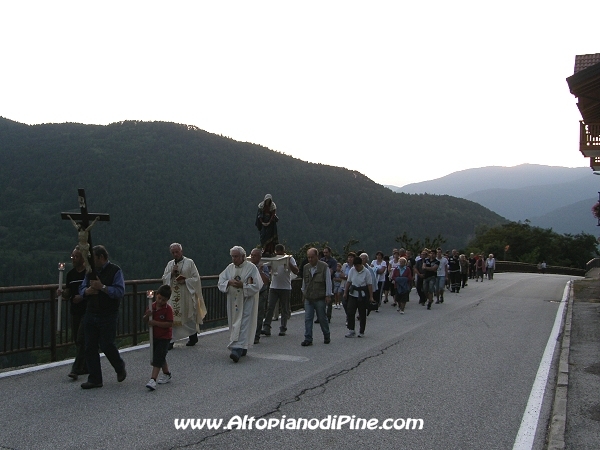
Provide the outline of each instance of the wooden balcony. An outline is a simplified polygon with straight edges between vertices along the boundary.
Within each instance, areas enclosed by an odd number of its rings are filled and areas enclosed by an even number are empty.
[[[582,119],[580,122],[580,152],[586,157],[592,158],[591,164],[592,168],[599,165],[598,161],[594,161],[595,158],[600,157],[600,122],[585,123]]]

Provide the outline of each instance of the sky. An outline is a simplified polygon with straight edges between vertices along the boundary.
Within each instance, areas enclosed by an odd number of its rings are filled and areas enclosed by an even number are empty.
[[[525,0],[497,2],[471,1],[324,1],[215,1],[0,1],[0,116],[27,124],[72,122],[103,125],[125,120],[164,121],[188,124],[241,141],[252,142],[306,161],[350,168],[364,174],[378,183],[398,186],[437,178],[463,169],[490,166],[512,166],[525,163],[572,167],[590,165],[578,150],[579,112],[565,79],[573,74],[575,55],[600,53],[597,28],[589,20],[600,15],[600,1],[553,2]]]

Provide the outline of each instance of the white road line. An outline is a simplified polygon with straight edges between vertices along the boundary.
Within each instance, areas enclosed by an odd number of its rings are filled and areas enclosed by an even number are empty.
[[[248,356],[260,358],[284,361],[301,362],[305,362],[309,361],[309,358],[292,355],[277,354],[259,353],[255,353],[253,352],[248,354],[250,355]]]
[[[37,365],[0,373],[0,379],[21,374],[30,373],[38,371],[71,364],[74,362],[74,358],[55,362]],[[149,343],[119,349],[119,353],[125,353],[147,348],[149,347]],[[228,330],[228,327],[220,327],[199,333],[199,336],[212,334]],[[104,353],[100,353],[101,358],[105,356]]]
[[[38,371],[71,364],[75,361],[73,358],[65,360],[43,364],[2,372],[0,372],[0,379]],[[119,349],[119,353],[123,353],[148,348],[149,344],[145,344]],[[221,327],[199,333],[199,336],[212,334],[227,331],[228,327]],[[304,310],[300,310],[293,313],[292,315],[304,314]],[[101,357],[103,357],[104,353],[101,353]],[[253,357],[258,355],[253,353]],[[274,360],[278,358],[270,358]]]
[[[559,334],[562,327],[563,317],[564,310],[567,304],[569,292],[572,281],[569,281],[565,287],[562,299],[557,312],[554,324],[538,369],[521,423],[521,425],[513,446],[513,450],[528,450],[532,449],[541,410],[544,394],[546,388],[551,365]]]

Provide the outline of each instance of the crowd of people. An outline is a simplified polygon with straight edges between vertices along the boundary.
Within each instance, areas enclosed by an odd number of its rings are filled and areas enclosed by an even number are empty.
[[[260,232],[262,248],[253,248],[248,258],[244,247],[235,246],[230,249],[231,263],[219,274],[218,289],[226,295],[229,332],[229,356],[235,364],[245,356],[251,346],[260,343],[261,336],[271,336],[272,320],[279,320],[279,336],[285,336],[291,315],[290,303],[293,277],[301,277],[304,306],[304,338],[300,344],[304,347],[313,346],[313,324],[319,324],[325,345],[331,342],[330,324],[333,309],[345,311],[346,338],[361,338],[365,336],[367,317],[389,302],[400,315],[404,315],[411,292],[415,287],[420,304],[430,311],[433,304],[444,303],[444,292],[458,293],[467,286],[468,280],[483,281],[485,276],[492,281],[495,269],[495,257],[470,254],[469,258],[455,250],[443,253],[442,249],[424,249],[416,256],[402,248],[392,250],[391,257],[378,250],[371,261],[367,253],[348,253],[343,264],[334,258],[330,247],[308,249],[305,261],[299,266],[293,256],[286,254],[284,245],[278,243],[276,206],[268,193],[258,207],[256,224]],[[67,274],[66,290],[59,290],[71,303],[72,329],[76,339],[77,355],[68,376],[74,380],[83,375],[88,374],[87,381],[80,385],[85,390],[104,386],[98,349],[104,353],[116,373],[118,382],[124,381],[127,375],[124,362],[115,343],[119,307],[125,292],[124,277],[120,267],[110,262],[106,248],[99,245],[92,248],[90,265],[78,245],[72,252],[73,269]],[[193,260],[184,256],[182,244],[174,243],[168,248],[172,258],[167,264],[153,302],[142,318],[151,327],[152,367],[151,377],[146,387],[152,391],[173,378],[165,357],[176,341],[187,338],[186,346],[196,346],[200,326],[207,312],[203,297],[200,276]]]
[[[235,339],[238,335],[232,336],[229,346],[231,359],[236,362],[246,355],[253,335],[253,344],[259,344],[261,336],[271,336],[272,321],[281,313],[279,336],[285,336],[290,313],[291,279],[297,274],[301,277],[304,306],[304,338],[300,346],[313,346],[313,324],[319,324],[325,345],[331,342],[330,324],[333,309],[343,309],[345,314],[346,338],[364,338],[367,320],[371,312],[378,312],[382,306],[390,302],[400,315],[404,314],[412,289],[416,288],[420,304],[430,311],[433,304],[443,304],[445,290],[455,294],[467,286],[469,280],[482,281],[484,274],[492,281],[496,262],[492,253],[486,259],[481,255],[470,254],[469,258],[455,250],[444,253],[440,247],[434,250],[425,249],[415,257],[403,248],[393,249],[391,258],[378,251],[374,259],[370,261],[369,254],[349,252],[344,263],[338,261],[333,257],[331,248],[326,246],[320,250],[313,248],[308,249],[305,261],[299,266],[293,257],[285,254],[284,245],[276,244],[274,259],[261,254],[259,249],[252,249],[250,261],[244,261],[245,251],[240,247],[231,248],[232,264],[220,275],[219,288],[228,295],[230,315],[242,305],[240,289],[243,285],[248,291],[248,295],[244,297],[243,308],[258,309],[256,322],[248,312],[249,319],[237,326],[235,321],[230,320],[231,333],[242,333],[245,339]],[[231,272],[235,268],[240,268],[248,262],[255,274],[236,281]],[[259,296],[255,302],[252,298],[257,292]],[[283,258],[285,263],[275,264]]]
[[[306,254],[306,261],[299,266],[293,256],[287,255],[283,244],[276,244],[266,257],[264,249],[254,248],[248,257],[243,247],[235,246],[230,249],[231,262],[219,276],[218,289],[226,294],[229,332],[229,357],[236,363],[247,354],[250,347],[260,343],[261,336],[271,336],[272,321],[279,320],[279,336],[285,336],[291,315],[290,303],[293,277],[301,277],[304,303],[304,337],[300,346],[313,346],[313,324],[319,324],[325,345],[331,342],[330,324],[333,309],[345,310],[346,338],[361,338],[365,336],[367,317],[389,303],[400,315],[404,315],[411,291],[415,288],[420,305],[431,311],[432,304],[443,304],[445,292],[458,293],[468,285],[469,280],[494,280],[495,257],[470,254],[468,258],[454,250],[444,253],[441,248],[424,250],[417,256],[404,249],[393,249],[390,257],[379,250],[371,261],[367,253],[349,252],[344,263],[333,258],[331,248],[326,246],[322,249],[310,248]],[[118,312],[125,290],[123,273],[119,267],[109,261],[107,249],[100,245],[91,250],[94,260],[93,271],[87,272],[81,251],[77,248],[72,251],[73,268],[67,275],[65,295],[72,303],[72,328],[76,337],[77,355],[68,376],[75,380],[86,373],[89,379],[80,386],[84,389],[103,387],[103,381],[98,348],[104,353],[115,371],[119,382],[126,379],[125,364],[115,344]],[[182,244],[174,243],[168,248],[173,258],[167,263],[162,277],[163,285],[158,288],[152,307],[148,308],[143,318],[153,330],[153,353],[151,378],[145,387],[154,391],[158,384],[170,383],[172,376],[165,358],[176,340],[187,338],[186,346],[194,346],[198,341],[199,328],[207,312],[202,295],[200,276],[193,260],[184,256]]]

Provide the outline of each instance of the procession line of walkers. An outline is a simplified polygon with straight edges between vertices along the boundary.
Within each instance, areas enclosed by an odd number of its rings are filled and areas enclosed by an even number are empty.
[[[391,299],[398,312],[403,315],[412,289],[416,285],[420,304],[431,308],[435,295],[436,303],[443,303],[445,288],[456,293],[466,286],[469,279],[483,280],[484,272],[491,281],[495,268],[495,260],[491,253],[485,261],[482,256],[466,258],[455,250],[445,256],[439,247],[436,251],[425,249],[415,259],[410,252],[403,249],[393,250],[391,260],[379,250],[370,264],[368,255],[350,252],[344,265],[332,258],[330,247],[324,247],[320,253],[315,247],[307,251],[307,261],[299,268],[294,258],[285,254],[285,247],[279,243],[274,247],[275,258],[265,258],[262,249],[253,249],[248,260],[245,249],[237,245],[230,249],[231,262],[219,276],[218,287],[227,296],[230,358],[236,363],[245,356],[252,345],[260,342],[261,335],[270,336],[272,320],[280,314],[279,336],[285,336],[290,315],[291,281],[294,275],[301,275],[305,313],[304,347],[313,345],[313,323],[319,323],[326,345],[331,342],[329,326],[333,309],[344,309],[346,313],[347,338],[364,337],[367,316]],[[88,272],[84,263],[84,256],[78,247],[72,251],[73,268],[67,275],[66,289],[59,291],[72,302],[72,329],[77,332],[77,355],[68,376],[74,380],[87,373],[89,379],[80,386],[85,390],[104,386],[98,349],[104,352],[117,375],[117,382],[123,382],[127,376],[125,364],[115,344],[118,310],[125,291],[123,271],[109,261],[106,249],[99,244],[92,250],[96,270]],[[145,386],[152,391],[160,384],[167,384],[173,378],[165,358],[176,340],[188,337],[186,345],[192,347],[198,342],[199,327],[207,313],[202,294],[200,276],[193,260],[184,256],[181,244],[174,243],[168,248],[173,258],[165,267],[160,288],[155,293],[154,301],[142,317],[153,330],[153,352],[151,380]],[[356,319],[359,328],[356,334]]]
[[[404,249],[393,249],[391,260],[380,251],[376,252],[376,259],[369,263],[368,253],[357,255],[353,252],[349,253],[344,264],[339,263],[331,255],[331,249],[327,246],[320,252],[313,248],[307,252],[307,263],[302,269],[302,291],[304,295],[305,317],[305,338],[301,345],[306,346],[312,345],[312,327],[314,315],[318,316],[313,323],[321,325],[325,344],[330,342],[329,324],[331,317],[332,309],[345,309],[347,330],[346,337],[364,337],[366,319],[372,310],[378,312],[382,303],[388,303],[391,294],[392,304],[400,314],[404,313],[411,289],[416,286],[419,297],[419,303],[430,309],[435,295],[436,303],[443,303],[445,287],[456,294],[467,285],[467,279],[481,277],[486,273],[489,279],[493,279],[495,260],[491,253],[486,261],[481,255],[471,254],[469,260],[455,250],[444,255],[440,247],[436,251],[425,249],[414,259],[411,252]],[[255,343],[259,343],[260,334],[270,336],[270,326],[273,314],[277,315],[273,302],[269,300],[269,310],[265,313],[267,326],[258,323]],[[322,284],[318,296],[312,291],[315,275]],[[331,277],[331,287],[328,279],[322,279],[321,275],[328,270]],[[279,245],[278,255],[283,253],[283,246]],[[356,318],[359,322],[359,330],[356,334]],[[285,335],[285,329],[281,327],[280,335]],[[292,257],[292,267],[297,268]],[[312,288],[307,294],[307,286]]]

